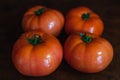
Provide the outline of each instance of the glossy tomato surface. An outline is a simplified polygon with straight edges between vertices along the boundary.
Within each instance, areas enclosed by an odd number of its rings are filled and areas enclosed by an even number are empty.
[[[31,76],[45,76],[50,74],[55,71],[60,64],[62,60],[63,54],[63,50],[61,45],[59,41],[54,36],[46,34],[42,32],[36,31],[30,31],[32,32],[27,32],[22,34],[20,37],[15,43],[13,48],[12,57],[13,62],[17,70],[24,75]]]
[[[74,8],[69,11],[66,15],[65,24],[65,30],[67,33],[68,34],[76,32],[82,32],[91,33],[97,35],[101,35],[103,32],[104,26],[103,22],[100,18],[98,14],[97,14],[87,7],[83,6],[75,8]]]
[[[58,36],[60,33],[63,27],[64,23],[64,18],[61,12],[57,10],[48,8],[43,6],[38,5],[33,7],[29,9],[27,10],[29,11],[26,11],[23,17],[22,22],[22,26],[25,32],[26,31],[37,30],[41,30],[45,32],[46,33],[51,34],[55,36]]]
[[[111,62],[113,58],[113,49],[111,44],[104,38],[99,37],[89,34],[82,35],[82,38],[80,34],[76,33],[75,34],[71,34],[67,39],[64,45],[64,57],[66,61],[70,66],[79,71],[87,73],[94,73],[99,72],[105,69]]]

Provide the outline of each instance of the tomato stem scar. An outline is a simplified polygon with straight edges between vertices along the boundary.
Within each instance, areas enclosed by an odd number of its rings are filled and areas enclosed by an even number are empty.
[[[85,13],[80,17],[84,20],[88,20],[90,17],[90,13]]]
[[[86,43],[88,43],[92,41],[92,37],[82,33],[80,33],[80,37],[81,36],[83,41]]]
[[[40,35],[36,34],[34,34],[31,38],[27,37],[26,38],[29,43],[35,46],[35,45],[39,44],[43,42],[42,39],[42,37]]]
[[[41,14],[45,11],[45,8],[40,8],[42,9],[39,9],[35,11],[35,15],[39,16]]]

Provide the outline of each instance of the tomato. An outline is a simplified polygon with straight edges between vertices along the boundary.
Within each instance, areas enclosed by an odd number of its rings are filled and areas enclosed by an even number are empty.
[[[85,33],[87,34],[82,33],[78,34],[80,33],[74,33],[69,36],[65,42],[64,47],[64,57],[66,61],[70,66],[79,71],[87,73],[94,73],[99,72],[105,69],[111,62],[113,58],[113,50],[112,46],[109,41],[104,38],[96,36],[92,34],[89,34]]]
[[[28,31],[37,30],[41,30],[45,32],[46,33],[51,34],[55,36],[58,36],[60,33],[63,27],[64,23],[64,17],[60,11],[53,9],[48,8],[43,6],[38,5],[33,7],[29,9],[27,10],[29,11],[26,11],[23,17],[22,22],[22,26],[25,32]]]
[[[94,12],[90,9],[86,7],[82,7],[84,6],[80,7],[79,7],[71,9],[66,15],[65,30],[67,33],[68,34],[70,34],[74,32],[81,32],[90,33],[100,36],[103,32],[104,26],[103,22],[100,18],[99,15]]]
[[[63,52],[62,46],[61,45],[59,41],[54,36],[46,34],[46,33],[38,31],[31,31],[29,32],[23,33],[20,37],[15,43],[13,47],[12,57],[13,63],[18,71],[24,75],[29,76],[45,76],[50,74],[55,71],[60,64],[62,60]]]

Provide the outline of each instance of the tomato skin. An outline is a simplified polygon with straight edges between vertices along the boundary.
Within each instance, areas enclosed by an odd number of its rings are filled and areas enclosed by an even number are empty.
[[[111,62],[113,58],[113,50],[112,46],[106,39],[96,36],[95,36],[92,34],[89,35],[92,36],[93,40],[91,42],[87,43],[83,42],[82,37],[77,33],[73,34],[71,34],[67,39],[65,42],[64,47],[64,57],[66,61],[70,66],[79,71],[87,73],[94,73],[99,72],[105,69]],[[68,47],[69,45],[69,49]]]
[[[55,36],[58,36],[60,33],[63,27],[64,23],[64,17],[60,11],[53,9],[48,8],[44,6],[43,6],[38,5],[33,7],[29,9],[27,10],[29,11],[26,11],[23,17],[22,22],[22,26],[25,32],[28,31],[36,30],[40,30],[41,32],[41,30],[46,33],[51,34]],[[45,10],[39,14],[39,15],[34,12],[36,12],[40,10],[41,9]]]
[[[100,19],[99,15],[98,15],[88,8],[83,6],[75,8],[74,8],[69,11],[66,15],[65,22],[65,30],[67,34],[70,34],[76,32],[82,32],[91,33],[99,36],[103,33],[104,27],[103,21]],[[81,17],[85,14],[89,14],[85,17],[87,18],[83,17],[85,18]]]
[[[42,32],[36,31],[30,31],[32,32],[27,32],[22,35],[15,43],[13,48],[12,57],[13,63],[18,71],[24,75],[29,76],[46,76],[50,74],[55,71],[60,64],[62,60],[63,55],[63,51],[62,47],[60,43],[54,36],[46,34]],[[34,35],[35,34],[40,35],[42,38],[43,42],[34,46],[27,41],[26,38],[26,37],[30,37]]]

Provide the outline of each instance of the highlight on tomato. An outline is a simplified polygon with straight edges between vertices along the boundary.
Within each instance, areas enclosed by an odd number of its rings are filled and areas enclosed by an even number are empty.
[[[112,46],[109,41],[104,38],[87,33],[75,33],[70,35],[69,35],[67,39],[64,44],[64,57],[66,61],[70,66],[76,70],[87,73],[94,73],[102,71],[108,67],[111,62],[113,58],[113,50]]]
[[[29,31],[31,32],[26,32],[21,35],[15,43],[13,47],[12,58],[13,63],[17,70],[22,74],[28,76],[46,76],[50,74],[56,70],[61,63],[63,55],[63,51],[62,46],[58,39],[52,35],[47,34],[43,32],[37,31]]]

